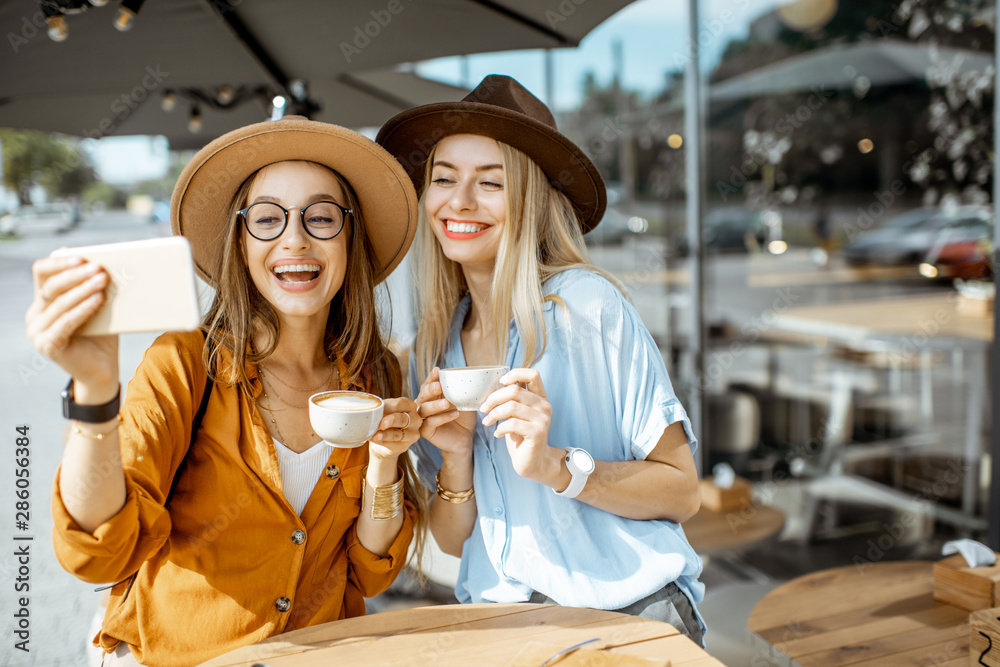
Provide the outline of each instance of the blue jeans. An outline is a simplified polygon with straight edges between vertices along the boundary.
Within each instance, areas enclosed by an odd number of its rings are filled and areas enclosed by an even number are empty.
[[[692,604],[685,594],[678,588],[673,581],[666,586],[650,595],[622,608],[609,611],[642,617],[665,622],[673,626],[681,633],[687,636],[700,646],[704,647],[703,632]],[[559,604],[536,590],[527,602],[539,604]]]

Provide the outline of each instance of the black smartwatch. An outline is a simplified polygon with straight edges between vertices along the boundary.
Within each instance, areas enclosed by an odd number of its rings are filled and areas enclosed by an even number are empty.
[[[99,405],[81,405],[76,403],[74,399],[74,382],[72,377],[66,387],[61,394],[62,398],[63,416],[67,419],[88,423],[103,423],[111,420],[118,415],[120,408],[120,383],[117,394],[109,402]]]

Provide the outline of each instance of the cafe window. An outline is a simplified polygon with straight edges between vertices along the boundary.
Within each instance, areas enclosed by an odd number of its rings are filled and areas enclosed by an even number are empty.
[[[703,93],[701,194],[702,367],[690,364],[694,261],[687,226],[686,160],[692,147],[685,125],[686,48],[667,48],[676,65],[657,94],[639,96],[624,88],[595,89],[567,127],[585,135],[588,104],[614,109],[619,129],[596,158],[611,184],[609,215],[590,242],[597,262],[621,276],[662,351],[681,397],[700,399],[704,475],[721,462],[775,494],[796,517],[797,536],[813,543],[878,535],[882,525],[908,512],[922,517],[894,546],[899,557],[920,556],[928,540],[967,536],[987,541],[991,386],[993,315],[993,187],[994,5],[984,2],[801,0],[793,2],[728,3],[699,0],[697,6]]]

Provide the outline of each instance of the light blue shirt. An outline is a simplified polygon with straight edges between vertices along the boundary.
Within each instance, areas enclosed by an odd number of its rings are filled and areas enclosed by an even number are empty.
[[[668,520],[634,520],[620,517],[577,500],[560,497],[549,487],[521,477],[514,470],[503,438],[493,438],[494,425],[488,429],[478,422],[474,436],[474,484],[478,515],[473,532],[464,545],[456,591],[460,602],[521,602],[537,590],[563,605],[616,610],[646,597],[674,581],[693,602],[701,602],[705,586],[698,580],[702,565],[679,524]],[[681,421],[693,452],[697,445],[685,411],[673,391],[662,357],[636,311],[605,278],[576,268],[555,275],[543,286],[546,293],[561,296],[569,310],[549,300],[543,306],[547,340],[546,352],[533,366],[539,371],[552,409],[549,446],[584,448],[600,461],[628,461],[645,459],[669,424]],[[467,295],[454,314],[449,345],[440,367],[466,366],[460,333],[471,303]],[[422,438],[413,447],[422,481],[431,489],[442,459],[438,449]],[[521,338],[511,322],[505,364],[512,368],[524,366]],[[417,378],[415,360],[411,356],[410,379],[416,395],[424,378]]]

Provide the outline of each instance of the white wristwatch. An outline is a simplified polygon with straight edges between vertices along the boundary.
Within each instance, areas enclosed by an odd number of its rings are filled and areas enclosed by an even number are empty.
[[[566,453],[564,460],[572,477],[568,486],[561,492],[552,489],[556,495],[568,498],[576,498],[586,485],[589,476],[595,471],[595,461],[588,451],[578,448],[566,448]]]

